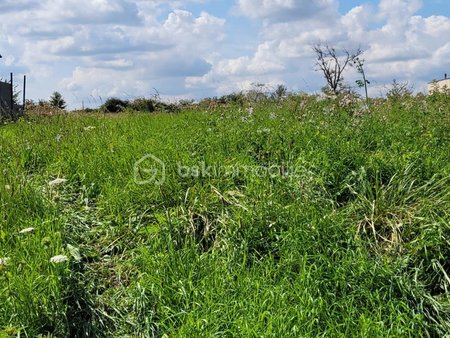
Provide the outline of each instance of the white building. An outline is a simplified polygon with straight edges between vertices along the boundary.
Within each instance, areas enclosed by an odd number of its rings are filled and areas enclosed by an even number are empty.
[[[435,91],[450,91],[450,78],[447,78],[447,74],[446,73],[444,79],[438,80],[433,80],[432,82],[428,83],[428,93],[430,94]]]

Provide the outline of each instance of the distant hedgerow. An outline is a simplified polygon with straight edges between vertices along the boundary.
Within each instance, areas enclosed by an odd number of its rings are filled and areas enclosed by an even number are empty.
[[[137,98],[132,101],[129,103],[130,108],[136,111],[147,112],[151,112],[155,111],[157,102],[154,101],[156,100],[145,98]]]

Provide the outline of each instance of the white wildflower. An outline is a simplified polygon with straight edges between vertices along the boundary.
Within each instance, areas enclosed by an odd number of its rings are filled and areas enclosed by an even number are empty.
[[[23,234],[32,232],[36,229],[33,227],[28,227],[30,228],[26,228],[19,231],[20,234]]]
[[[1,258],[0,256],[0,266],[6,266],[8,263],[10,259],[9,257],[5,257]]]
[[[247,123],[251,123],[253,122],[252,119],[246,116],[242,116],[241,119],[241,121]]]
[[[63,178],[62,178],[59,178],[55,179],[49,182],[48,184],[51,186],[58,185],[66,182],[68,180]]]
[[[271,112],[269,116],[270,119],[276,119],[277,118],[277,114],[275,112]]]
[[[253,115],[254,111],[253,107],[249,107],[247,110],[248,115]]]
[[[58,255],[51,257],[50,262],[53,263],[60,263],[68,261],[68,257],[64,255]]]
[[[55,138],[56,141],[59,142],[61,141],[59,140],[61,140],[63,136],[61,134],[57,134]]]
[[[88,131],[92,130],[96,128],[95,126],[87,126],[83,128],[84,131]]]

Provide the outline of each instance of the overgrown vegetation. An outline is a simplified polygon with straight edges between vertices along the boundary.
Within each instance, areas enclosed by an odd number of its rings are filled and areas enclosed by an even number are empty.
[[[107,113],[117,113],[126,111],[128,109],[135,112],[168,112],[173,113],[179,111],[179,107],[177,104],[173,104],[164,102],[157,97],[155,98],[137,98],[130,101],[117,98],[113,97],[106,100],[104,104],[101,105],[100,110]]]
[[[0,327],[0,336],[109,337],[187,337],[234,336],[251,337],[439,337],[449,332],[450,214],[450,128],[449,95],[437,93],[430,96],[397,95],[384,99],[370,100],[370,113],[363,102],[290,94],[279,88],[277,96],[249,101],[243,93],[194,104],[186,103],[177,114],[138,113],[156,106],[144,100],[128,104],[123,114],[58,114],[47,117],[30,117],[0,128]],[[144,184],[155,168],[155,157],[164,163],[165,180],[162,185]]]

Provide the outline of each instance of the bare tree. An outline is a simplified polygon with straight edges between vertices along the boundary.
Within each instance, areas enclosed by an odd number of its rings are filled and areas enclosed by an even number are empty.
[[[393,81],[391,85],[386,94],[387,98],[391,100],[397,100],[404,97],[408,97],[412,95],[413,93],[413,87],[412,85],[411,87],[407,81],[403,82],[399,82],[395,79],[393,79]]]
[[[356,51],[352,52],[344,48],[339,54],[335,48],[327,44],[323,45],[319,43],[312,46],[312,48],[315,53],[317,58],[316,65],[319,67],[318,70],[322,71],[327,82],[328,89],[334,94],[336,95],[340,93],[344,87],[344,80],[343,73],[347,66],[352,64],[363,52],[359,47]]]

